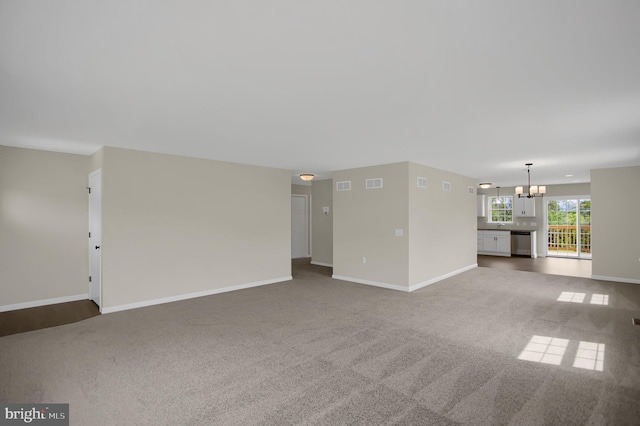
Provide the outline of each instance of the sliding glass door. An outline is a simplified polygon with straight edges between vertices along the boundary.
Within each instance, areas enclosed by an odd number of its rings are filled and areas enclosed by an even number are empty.
[[[564,198],[552,198],[546,200],[547,243],[547,256],[586,258],[591,259],[591,203],[589,197],[568,197]]]

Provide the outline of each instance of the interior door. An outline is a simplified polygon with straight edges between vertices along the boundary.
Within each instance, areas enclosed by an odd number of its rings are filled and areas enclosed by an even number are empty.
[[[93,171],[89,176],[89,203],[88,207],[89,213],[89,242],[88,246],[89,254],[89,299],[93,300],[100,308],[101,304],[101,208],[101,170]]]
[[[292,195],[291,200],[291,242],[292,258],[309,257],[308,231],[308,212],[307,197],[303,195]]]

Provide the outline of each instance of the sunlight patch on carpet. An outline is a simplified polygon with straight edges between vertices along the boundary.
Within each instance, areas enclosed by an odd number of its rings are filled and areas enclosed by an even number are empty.
[[[591,304],[602,305],[608,305],[609,303],[609,296],[604,294],[593,294],[590,302]]]
[[[586,295],[585,293],[567,292],[562,292],[560,296],[558,297],[557,301],[566,302],[579,303],[583,303],[584,300]]]
[[[598,371],[603,371],[604,363],[605,344],[585,341],[580,341],[577,352],[574,360],[573,367]]]
[[[568,344],[569,340],[565,339],[534,335],[525,348],[518,357],[518,359],[523,360],[548,364],[560,365]]]

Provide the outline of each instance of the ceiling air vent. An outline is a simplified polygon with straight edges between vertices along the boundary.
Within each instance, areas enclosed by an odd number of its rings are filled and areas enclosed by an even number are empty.
[[[381,178],[373,178],[371,179],[366,179],[366,186],[365,184],[366,189],[378,189],[383,187],[383,179]]]
[[[420,188],[427,188],[427,179],[423,177],[417,177],[417,187]]]
[[[451,189],[451,183],[444,181],[442,183],[442,190],[445,191],[449,192]]]
[[[475,188],[470,186],[468,188],[468,194],[470,195],[474,195],[475,193]]]
[[[341,181],[336,183],[336,190],[339,191],[347,191],[351,190],[351,181]]]

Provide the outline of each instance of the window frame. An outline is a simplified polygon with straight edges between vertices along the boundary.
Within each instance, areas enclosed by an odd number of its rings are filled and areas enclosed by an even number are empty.
[[[513,212],[514,208],[515,196],[511,195],[506,195],[498,197],[497,195],[493,196],[488,196],[488,218],[487,223],[513,223]],[[510,203],[511,207],[510,209],[505,208],[503,209],[496,209],[495,212],[505,212],[503,215],[505,219],[509,211],[511,219],[509,220],[493,220],[494,204],[493,200],[498,198],[505,199],[510,197],[511,201]],[[500,203],[503,204],[508,204],[506,203]]]

